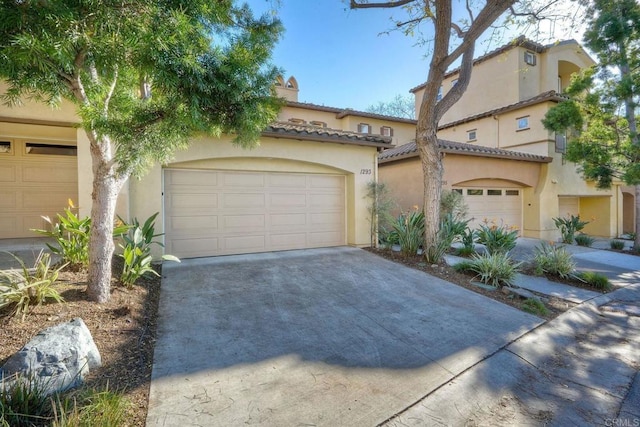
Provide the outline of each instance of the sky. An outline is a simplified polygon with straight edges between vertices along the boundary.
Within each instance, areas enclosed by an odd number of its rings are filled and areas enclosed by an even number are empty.
[[[299,86],[299,101],[334,107],[361,110],[378,103],[391,101],[396,95],[410,95],[409,90],[425,82],[427,78],[429,61],[427,46],[417,46],[418,38],[404,35],[401,31],[386,32],[393,27],[390,17],[402,13],[397,9],[371,9],[349,10],[347,0],[245,0],[256,14],[269,13],[276,4],[277,13],[286,31],[273,52],[273,64],[283,69],[285,81],[291,76],[295,77]],[[492,44],[481,41],[476,45],[476,57],[504,43]]]
[[[273,64],[284,69],[283,78],[295,77],[299,86],[299,101],[335,107],[362,110],[381,101],[390,101],[398,94],[409,95],[409,90],[427,80],[428,60],[424,58],[425,48],[414,46],[417,40],[396,31],[389,35],[379,35],[392,27],[390,10],[349,10],[347,3],[340,0],[281,0],[278,15],[286,30],[273,54]],[[272,4],[272,0],[249,0],[249,4],[256,14],[268,11]]]

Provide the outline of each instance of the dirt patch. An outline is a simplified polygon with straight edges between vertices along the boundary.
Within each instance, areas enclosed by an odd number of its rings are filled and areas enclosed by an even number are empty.
[[[417,269],[452,283],[524,311],[523,304],[525,300],[512,294],[506,294],[499,290],[487,290],[471,283],[473,276],[458,272],[443,262],[436,265],[427,264],[422,257],[417,255],[407,257],[398,252],[380,249],[366,248],[369,251],[389,260],[400,263],[412,268]],[[545,298],[545,305],[549,312],[545,315],[537,315],[548,320],[555,318],[560,314],[575,306],[575,304],[553,297],[541,296]]]
[[[112,285],[111,300],[105,304],[97,304],[88,300],[85,291],[87,283],[86,273],[81,272],[61,272],[60,277],[59,289],[66,302],[60,304],[50,303],[35,308],[25,319],[4,317],[0,319],[0,365],[21,348],[40,330],[79,317],[83,319],[90,331],[102,357],[102,367],[92,371],[86,382],[86,387],[122,391],[131,405],[128,413],[126,426],[144,426],[147,412],[148,398],[156,330],[156,320],[161,278],[153,276],[139,280],[135,287],[130,289],[120,286],[114,281]]]

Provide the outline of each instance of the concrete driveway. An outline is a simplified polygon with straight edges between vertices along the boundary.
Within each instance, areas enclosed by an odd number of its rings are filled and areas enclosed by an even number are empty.
[[[147,426],[228,426],[245,425],[292,426],[372,426],[381,423],[419,401],[423,397],[541,323],[540,319],[423,273],[385,260],[358,248],[335,248],[186,260],[181,264],[164,264],[158,336],[156,345]]]

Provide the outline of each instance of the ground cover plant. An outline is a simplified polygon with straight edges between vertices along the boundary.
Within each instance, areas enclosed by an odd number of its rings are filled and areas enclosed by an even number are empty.
[[[146,416],[156,328],[156,320],[160,286],[160,278],[154,275],[147,275],[138,280],[133,287],[124,287],[114,279],[109,303],[99,305],[89,300],[85,291],[87,284],[87,272],[64,269],[59,273],[56,288],[64,299],[64,303],[44,303],[31,309],[24,322],[18,317],[9,316],[6,309],[0,313],[0,365],[29,341],[38,331],[78,317],[83,319],[90,331],[101,355],[103,366],[92,371],[87,378],[84,386],[60,397],[60,401],[43,408],[47,418],[42,420],[43,424],[57,427],[106,425],[111,426],[144,426]],[[117,272],[122,268],[122,259],[116,258],[113,265]],[[160,266],[154,264],[157,273],[161,273]],[[119,421],[113,422],[116,413],[120,416]],[[0,405],[0,414],[4,411]]]

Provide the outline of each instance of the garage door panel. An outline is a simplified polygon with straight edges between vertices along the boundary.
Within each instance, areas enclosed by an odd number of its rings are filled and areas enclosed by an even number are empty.
[[[181,256],[187,257],[192,256],[196,256],[201,253],[216,253],[219,249],[219,239],[217,238],[212,237],[208,238],[175,239],[171,243],[171,248],[170,253],[175,254],[182,254]]]
[[[260,193],[249,194],[241,193],[227,193],[222,195],[223,201],[222,208],[225,209],[234,208],[261,209],[265,207],[265,195]]]
[[[218,177],[217,172],[207,171],[209,172],[183,170],[180,174],[174,174],[170,175],[165,182],[166,185],[174,185],[178,186],[185,185],[191,187],[209,187],[217,185]]]
[[[263,230],[265,226],[265,214],[246,214],[244,215],[224,215],[223,220],[225,229],[232,231],[235,229],[254,229],[258,228]]]
[[[17,176],[16,166],[1,166],[0,164],[0,182],[12,182],[10,183],[16,182],[16,174]]]
[[[275,249],[296,249],[305,248],[307,244],[307,237],[306,233],[284,233],[282,234],[273,234],[269,237],[270,241],[270,246]]]
[[[278,175],[272,174],[268,176],[268,182],[270,187],[277,188],[279,187],[284,188],[299,188],[303,189],[307,187],[307,178],[305,175],[291,174],[280,174]]]
[[[337,209],[341,209],[344,205],[344,198],[342,194],[312,194],[310,197],[310,207],[324,207],[330,209],[332,208]]]
[[[199,200],[216,194],[220,204],[196,209],[178,201],[180,196],[190,188],[190,180],[202,181],[212,174],[208,171],[189,171],[187,179],[181,176],[186,171],[178,170],[165,170],[165,182],[166,248],[168,253],[184,257],[208,256],[339,245],[345,244],[345,177],[341,176],[289,173],[216,171],[220,186],[207,188],[204,194],[197,195]],[[219,218],[218,229],[204,227],[190,228],[186,225],[195,223],[196,212],[210,218]],[[210,242],[205,245],[198,243],[193,248],[183,243],[192,240],[196,242],[203,239]],[[178,180],[184,184],[179,186],[171,184]],[[214,246],[213,239],[217,239]]]
[[[290,227],[301,226],[306,227],[307,223],[307,214],[303,213],[289,213],[287,214],[272,214],[269,216],[271,225],[275,227]]]
[[[224,172],[223,177],[223,182],[225,187],[247,187],[249,188],[264,187],[265,183],[265,178],[263,175],[250,173],[244,173]]]
[[[287,209],[294,208],[305,207],[307,203],[307,197],[305,193],[299,193],[285,194],[278,193],[269,195],[269,204],[271,208],[276,209]]]
[[[22,181],[25,183],[42,183],[46,184],[59,183],[73,183],[77,182],[77,171],[72,168],[59,168],[60,165],[52,166],[45,166],[40,164],[40,165],[25,166],[22,170]]]
[[[195,231],[199,233],[214,232],[218,230],[218,215],[194,215],[192,216],[187,216],[173,217],[167,221],[168,227],[172,233],[179,232]]]
[[[218,207],[218,200],[217,195],[201,194],[187,193],[189,194],[172,194],[167,200],[172,208],[181,208],[186,210],[195,209],[199,211],[203,209],[213,209]]]
[[[52,191],[44,192],[32,190],[24,190],[22,194],[22,204],[25,209],[47,211],[51,210],[61,212],[68,206],[68,193],[64,192]]]
[[[236,236],[229,236],[224,238],[224,249],[226,253],[239,251],[235,253],[246,253],[265,250],[266,247],[265,242],[265,235],[238,235]]]
[[[468,208],[468,212],[467,216],[470,220],[469,225],[472,228],[477,228],[486,222],[490,224],[501,225],[512,227],[522,228],[522,191],[511,188],[510,189],[482,188],[462,188],[465,203]]]
[[[18,195],[16,191],[2,191],[0,194],[0,209],[15,209],[18,205],[18,201],[17,199]]]
[[[310,187],[318,189],[323,188],[334,189],[342,183],[342,177],[338,176],[325,176],[317,175],[315,176],[311,176],[309,181],[310,183]]]

